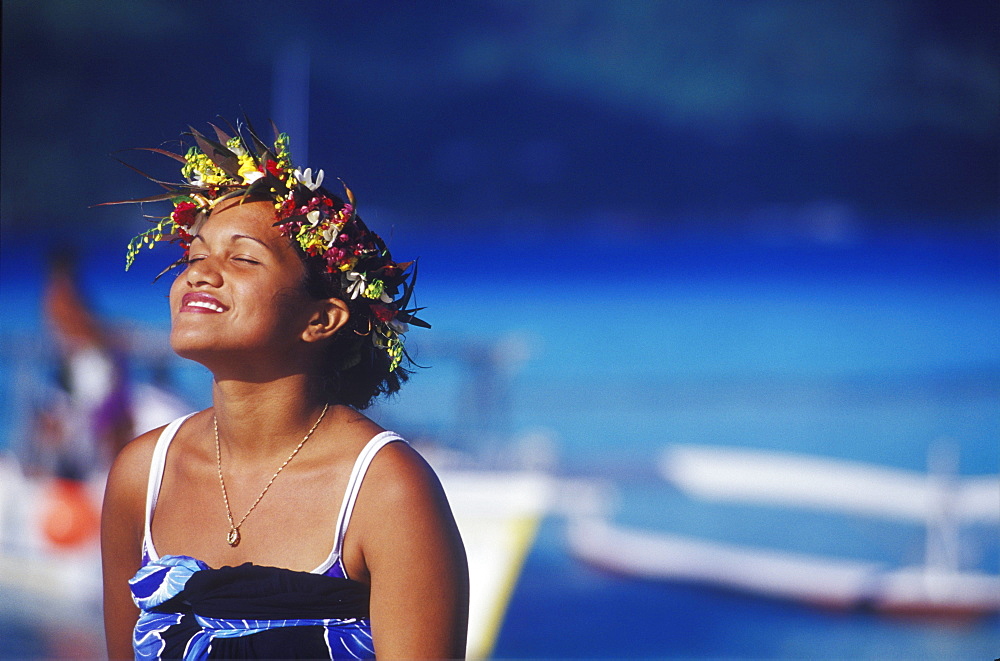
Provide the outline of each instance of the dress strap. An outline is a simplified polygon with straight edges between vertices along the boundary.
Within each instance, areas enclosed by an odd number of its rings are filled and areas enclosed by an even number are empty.
[[[151,531],[151,520],[156,505],[164,471],[166,457],[169,446],[182,424],[195,413],[193,412],[176,419],[165,427],[158,438],[152,455],[147,488],[145,514],[143,548],[146,555],[150,560],[157,561],[159,557],[153,546]]]
[[[389,443],[397,441],[406,441],[394,432],[386,431],[378,434],[371,439],[358,456],[349,479],[345,495],[337,521],[335,545],[330,559],[341,557],[343,542],[355,503],[364,478],[371,462],[379,450]]]

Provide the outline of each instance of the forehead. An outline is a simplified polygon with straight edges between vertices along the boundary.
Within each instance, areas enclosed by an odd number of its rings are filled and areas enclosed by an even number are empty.
[[[224,200],[214,209],[201,229],[199,235],[210,235],[220,233],[227,234],[235,232],[252,236],[269,244],[273,242],[287,243],[287,239],[281,235],[280,230],[274,226],[276,215],[272,202],[266,201],[250,201],[241,203],[238,199]]]

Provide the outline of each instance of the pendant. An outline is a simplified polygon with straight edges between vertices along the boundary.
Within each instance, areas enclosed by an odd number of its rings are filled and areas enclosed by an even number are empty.
[[[232,547],[236,547],[240,542],[240,533],[238,527],[233,527],[228,534],[227,539],[227,543]]]

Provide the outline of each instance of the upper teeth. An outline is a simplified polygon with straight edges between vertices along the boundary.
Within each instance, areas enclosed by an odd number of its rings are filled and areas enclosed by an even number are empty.
[[[202,301],[198,300],[196,301],[190,301],[187,305],[189,306],[206,308],[218,312],[222,312],[223,308],[218,305],[208,301]]]

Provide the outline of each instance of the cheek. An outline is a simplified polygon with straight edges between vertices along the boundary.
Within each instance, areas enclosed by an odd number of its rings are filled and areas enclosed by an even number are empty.
[[[169,308],[171,316],[173,316],[179,307],[179,302],[182,295],[180,285],[182,277],[180,274],[173,281],[169,290],[168,299]]]
[[[237,283],[230,281],[229,296],[234,305],[228,316],[230,332],[238,334],[245,333],[254,336],[264,336],[277,337],[299,332],[307,319],[304,313],[306,308],[303,294],[293,287],[276,287],[276,282],[266,279],[250,279]]]
[[[270,299],[270,307],[279,320],[297,326],[307,321],[309,314],[309,304],[310,299],[305,292],[298,288],[291,287],[275,292]]]

